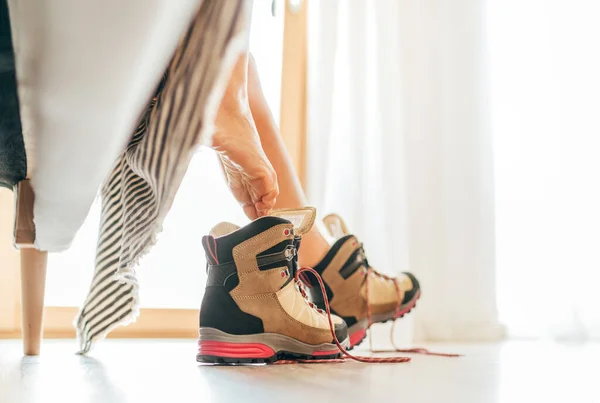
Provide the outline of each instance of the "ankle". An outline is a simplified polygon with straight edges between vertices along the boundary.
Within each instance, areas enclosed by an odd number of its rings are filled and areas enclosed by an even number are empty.
[[[299,264],[303,267],[314,267],[323,259],[329,250],[330,246],[323,236],[313,227],[310,231],[303,236],[302,243],[299,255]]]

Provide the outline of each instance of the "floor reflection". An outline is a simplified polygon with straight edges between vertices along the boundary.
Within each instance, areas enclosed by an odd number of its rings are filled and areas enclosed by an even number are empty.
[[[75,356],[76,346],[73,341],[45,341],[41,357],[22,357],[20,341],[0,341],[0,403],[35,403],[58,402],[94,403],[151,402],[177,403],[190,402],[216,403],[235,402],[251,403],[342,402],[347,403],[375,401],[422,403],[452,402],[469,403],[504,403],[555,400],[600,403],[600,392],[595,387],[600,369],[600,344],[571,346],[539,342],[535,343],[512,342],[503,344],[428,345],[429,349],[462,353],[464,357],[452,358],[414,355],[411,364],[364,364],[349,362],[338,364],[304,364],[234,367],[201,366],[195,362],[195,340],[112,340],[100,343],[90,357]]]

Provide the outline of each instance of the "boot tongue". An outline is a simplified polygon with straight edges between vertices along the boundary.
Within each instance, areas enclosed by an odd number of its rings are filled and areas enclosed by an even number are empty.
[[[349,234],[346,224],[340,216],[336,214],[328,214],[323,220],[325,226],[330,235],[336,240],[341,238],[344,236]]]
[[[313,207],[303,207],[305,208],[289,209],[284,209],[274,210],[271,214],[271,216],[282,218],[289,221],[294,225],[294,234],[301,236],[309,231],[313,226],[316,216],[316,209]]]

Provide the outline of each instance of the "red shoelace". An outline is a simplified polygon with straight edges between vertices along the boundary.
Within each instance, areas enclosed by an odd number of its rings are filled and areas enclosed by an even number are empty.
[[[401,349],[396,346],[394,338],[394,331],[396,320],[400,315],[401,304],[403,295],[396,279],[377,272],[368,267],[365,280],[367,307],[367,314],[370,349],[371,353],[411,353],[449,357],[459,357],[459,354],[438,353],[432,352],[422,348]],[[371,310],[369,300],[369,278],[374,274],[394,283],[398,297],[398,302],[396,308],[396,312],[390,334],[391,343],[394,349],[390,350],[375,350],[372,348],[370,330],[372,323]],[[309,267],[303,267],[295,272],[295,278],[296,282],[301,283],[301,279],[305,276],[303,273],[308,272],[312,273],[318,281],[323,297],[330,329],[334,342],[343,355],[343,358],[317,360],[313,359],[287,360],[278,360],[276,364],[306,363],[325,363],[344,362],[348,359],[364,363],[403,363],[412,361],[410,357],[373,357],[357,356],[350,354],[337,338],[331,315],[329,303],[326,290],[322,279],[318,273],[313,269]]]
[[[370,350],[373,353],[388,353],[393,352],[408,353],[448,357],[460,357],[460,354],[432,352],[426,349],[422,348],[401,349],[397,347],[394,335],[395,326],[400,315],[401,308],[403,297],[403,293],[399,286],[398,281],[394,278],[378,272],[369,267],[367,269],[365,282],[367,306],[368,334]],[[372,338],[370,333],[370,329],[372,325],[371,309],[369,295],[369,279],[372,273],[388,281],[393,281],[397,295],[397,301],[394,318],[390,332],[390,342],[394,349],[384,350],[374,350],[372,344]]]

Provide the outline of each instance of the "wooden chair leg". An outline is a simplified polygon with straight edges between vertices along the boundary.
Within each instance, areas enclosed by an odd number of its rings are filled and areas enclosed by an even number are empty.
[[[21,262],[21,289],[23,350],[25,355],[39,355],[42,336],[42,329],[44,302],[47,258],[47,252],[31,248],[24,248],[20,250]]]
[[[39,355],[42,336],[42,330],[47,259],[47,252],[35,249],[35,229],[33,217],[34,194],[28,179],[18,184],[15,190],[16,194],[16,208],[14,234],[14,245],[20,249],[21,265],[21,294],[23,346],[25,355]]]

